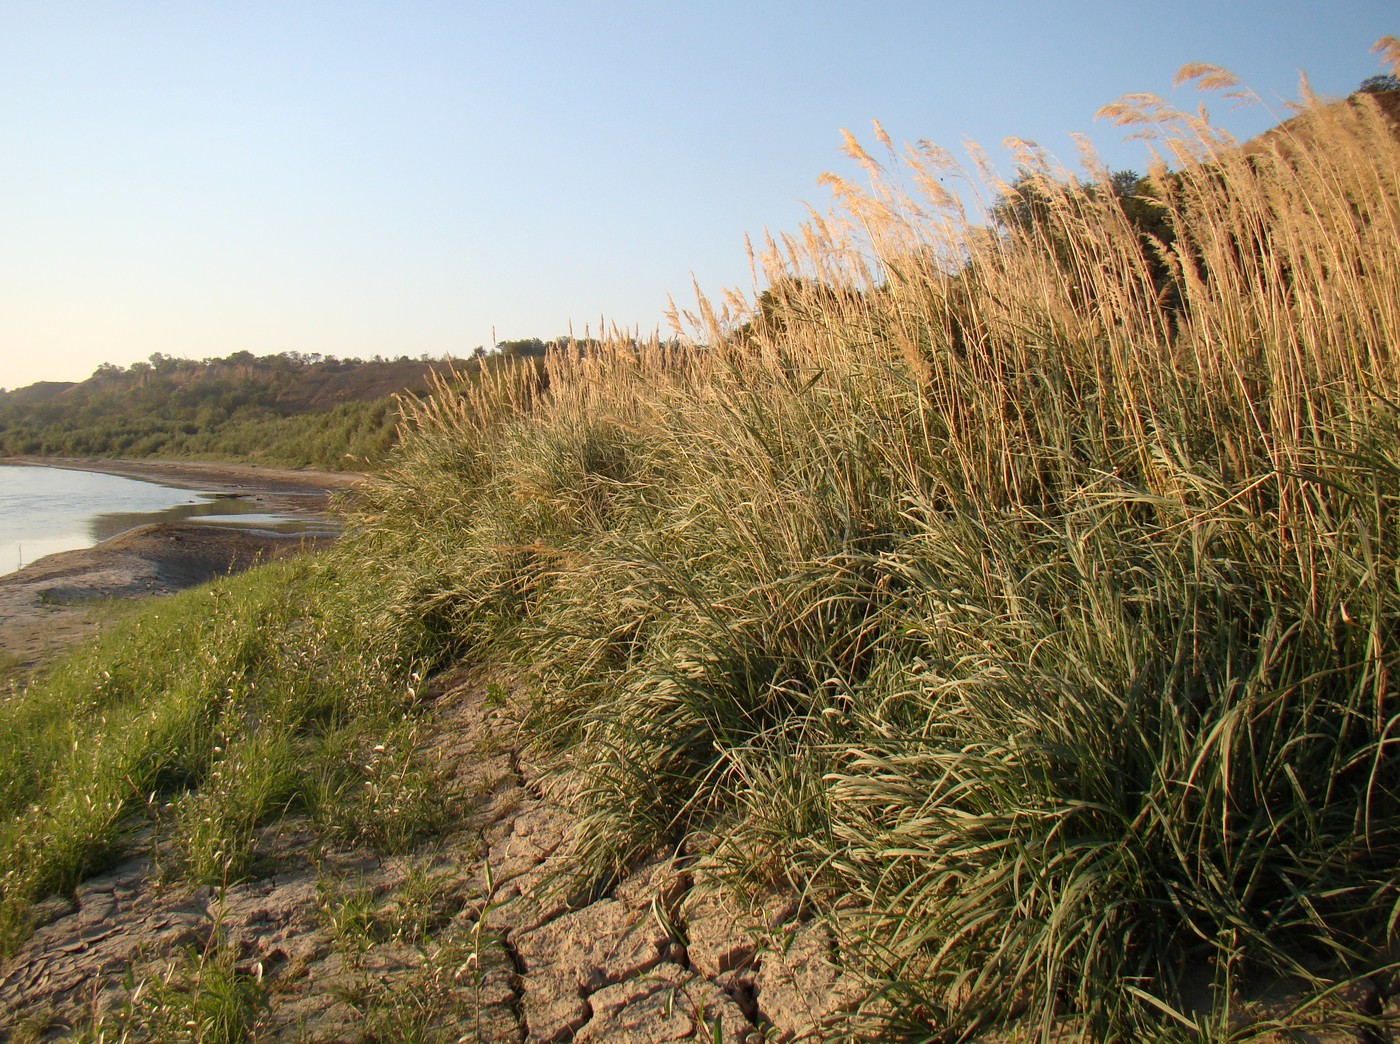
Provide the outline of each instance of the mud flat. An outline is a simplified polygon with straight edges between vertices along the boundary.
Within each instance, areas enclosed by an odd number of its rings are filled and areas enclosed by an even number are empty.
[[[168,873],[180,862],[157,818],[135,833],[131,852],[111,869],[37,905],[35,932],[0,969],[0,1039],[57,1039],[105,1017],[110,1040],[149,984],[172,980],[182,953],[232,952],[239,974],[264,990],[250,1039],[300,1042],[435,1039],[531,1044],[647,1044],[691,1040],[744,1044],[828,1039],[830,1023],[861,997],[857,981],[841,968],[834,939],[794,894],[769,891],[734,898],[709,886],[707,856],[687,845],[657,851],[612,883],[578,880],[571,847],[582,826],[569,806],[575,783],[530,761],[519,714],[527,701],[508,679],[449,670],[429,683],[422,741],[446,810],[444,833],[396,856],[322,837],[311,818],[300,812],[259,828],[250,876],[218,887],[190,883]],[[355,927],[342,917],[347,902],[364,912]]]
[[[235,463],[175,460],[121,460],[89,458],[34,457],[0,458],[0,463],[20,464],[94,472],[255,500],[266,505],[270,512],[314,516],[326,514],[335,494],[351,489],[369,477],[361,473],[272,467]]]
[[[167,594],[280,557],[325,544],[333,538],[332,528],[310,532],[284,533],[268,528],[195,522],[142,525],[89,548],[49,555],[15,572],[0,576],[0,670],[25,671],[97,632],[110,602]],[[100,472],[198,490],[257,502],[266,512],[306,521],[327,520],[332,498],[365,479],[364,475],[203,462],[169,461],[122,461],[57,458],[10,458],[5,462]]]
[[[13,669],[29,669],[97,632],[110,602],[170,593],[329,541],[330,535],[282,535],[266,531],[192,523],[151,525],[132,530],[93,547],[50,555],[18,571],[0,577],[0,655]]]

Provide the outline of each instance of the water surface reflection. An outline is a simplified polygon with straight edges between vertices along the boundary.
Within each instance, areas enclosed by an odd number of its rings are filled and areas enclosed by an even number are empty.
[[[170,523],[194,520],[231,524],[247,524],[256,522],[260,528],[271,528],[290,533],[317,532],[331,528],[323,521],[313,521],[268,513],[265,505],[252,498],[232,497],[218,494],[200,493],[196,502],[177,504],[160,510],[109,512],[93,516],[88,525],[89,536],[94,544],[140,526],[155,523]]]
[[[259,496],[205,492],[99,473],[39,466],[0,464],[0,574],[8,573],[49,554],[88,547],[139,526],[155,523],[198,522],[229,526],[248,526],[289,535],[333,535],[339,527],[320,516],[281,515]]]

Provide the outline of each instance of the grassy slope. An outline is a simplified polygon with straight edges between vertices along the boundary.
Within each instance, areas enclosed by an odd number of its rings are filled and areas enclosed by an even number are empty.
[[[910,200],[867,155],[873,190],[833,183],[844,210],[769,249],[762,261],[774,289],[764,318],[737,337],[710,311],[706,348],[629,347],[553,362],[548,396],[508,383],[423,405],[364,546],[395,590],[399,610],[476,655],[496,654],[536,680],[539,735],[590,779],[585,857],[608,866],[698,828],[715,838],[734,887],[771,878],[808,890],[888,1002],[893,1023],[962,1031],[1022,1007],[1031,1026],[1075,1012],[1092,1035],[1225,1031],[1235,987],[1283,972],[1305,995],[1393,961],[1400,802],[1393,681],[1399,601],[1396,335],[1400,333],[1400,147],[1384,112],[1366,100],[1311,112],[1305,155],[1220,149],[1209,129],[1181,116],[1165,129],[1191,166],[1151,175],[1155,205],[1175,234],[1171,249],[1145,242],[1107,192],[1065,191],[1044,174],[1045,220],[992,239],[941,192],[941,155],[911,154],[903,177],[929,194]]]
[[[365,801],[364,765],[409,754],[411,723],[405,714],[413,699],[414,651],[401,630],[384,637],[360,606],[368,602],[363,588],[347,585],[333,563],[305,560],[271,565],[215,584],[119,612],[100,640],[58,662],[44,677],[0,700],[0,946],[11,945],[25,932],[27,902],[71,887],[122,854],[126,831],[165,806],[162,817],[174,824],[189,876],[214,883],[239,877],[247,870],[252,830],[290,809],[312,810],[327,831],[384,840],[389,849],[411,842],[422,824],[418,797],[395,795],[405,814],[390,821]]]
[[[180,803],[195,875],[236,874],[250,823],[296,801],[372,830],[374,810],[345,811],[354,778],[343,752],[402,718],[413,672],[456,657],[503,663],[531,681],[539,744],[587,779],[580,860],[607,868],[686,834],[709,838],[712,871],[736,889],[772,882],[803,889],[882,998],[880,1031],[965,1032],[1018,1011],[1029,1029],[1071,1017],[1096,1039],[1226,1032],[1236,993],[1284,972],[1305,998],[1392,964],[1400,810],[1393,680],[1400,621],[1398,334],[1400,330],[1400,146],[1380,112],[1364,104],[1314,111],[1307,157],[1221,152],[1177,175],[1152,174],[1175,245],[1157,258],[1107,194],[1046,189],[1048,220],[1003,239],[988,236],[939,193],[940,155],[916,152],[904,176],[930,195],[908,200],[872,161],[873,190],[835,184],[844,210],[768,251],[769,308],[739,335],[702,302],[706,347],[619,344],[550,360],[547,391],[534,370],[502,371],[412,406],[397,461],[332,559],[260,573],[158,608],[177,628],[144,617],[0,707],[5,912],[19,926],[26,901],[93,868],[150,794]],[[1168,129],[1183,152],[1208,148],[1207,132],[1184,118]],[[1323,1004],[1285,1016],[1306,1023]]]

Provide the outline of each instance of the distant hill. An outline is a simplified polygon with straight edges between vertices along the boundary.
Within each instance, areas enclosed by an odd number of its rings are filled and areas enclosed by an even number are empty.
[[[26,405],[45,402],[49,401],[77,385],[73,382],[39,382],[23,388],[8,392],[0,390],[0,401],[8,401],[15,404],[22,404]]]
[[[44,382],[0,393],[0,455],[201,456],[327,467],[361,467],[382,457],[393,444],[397,411],[394,394],[424,394],[431,373],[453,365],[474,370],[480,362],[391,359],[358,360],[287,353],[261,357],[242,351],[223,358],[191,360],[159,355],[128,367],[104,365],[83,382]]]
[[[177,406],[197,399],[206,404],[249,395],[257,404],[285,415],[330,408],[345,402],[369,401],[404,391],[425,392],[429,373],[446,368],[451,362],[408,358],[363,360],[285,353],[257,357],[246,351],[223,357],[196,361],[159,355],[126,368],[109,365],[100,366],[92,377],[49,396],[51,400],[70,403],[91,402],[110,392],[145,400],[166,396]],[[29,389],[20,389],[13,394],[24,394]]]

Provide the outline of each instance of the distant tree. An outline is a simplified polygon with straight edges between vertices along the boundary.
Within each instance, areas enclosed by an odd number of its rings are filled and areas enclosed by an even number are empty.
[[[1363,93],[1376,94],[1400,91],[1400,78],[1393,74],[1380,74],[1366,78],[1361,84],[1357,93]]]
[[[992,205],[990,215],[995,224],[1006,231],[1030,232],[1038,226],[1046,226],[1051,212],[1052,197],[1043,184],[1032,172],[1021,170],[1015,177],[1009,187]]]
[[[508,357],[524,358],[529,357],[543,357],[547,351],[547,344],[539,338],[529,338],[527,339],[511,340],[499,342],[496,347],[501,354]]]
[[[251,379],[258,359],[250,352],[244,349],[231,354],[226,358],[225,363],[231,367],[235,368],[235,372],[240,373],[246,379]]]
[[[1058,202],[1072,201],[1075,188],[1069,185],[1047,181],[1032,172],[1022,170],[1008,189],[992,206],[991,212],[994,222],[1006,230],[1028,232],[1038,228],[1044,231],[1048,229],[1053,206]],[[1166,229],[1162,208],[1151,199],[1151,182],[1131,169],[1110,172],[1108,183],[1109,191],[1125,215],[1140,231],[1152,233],[1161,238]],[[1101,194],[1099,186],[1090,184],[1079,188],[1083,198],[1093,200]]]
[[[1059,206],[1075,209],[1084,201],[1093,201],[1101,197],[1102,188],[1098,185],[1077,186],[1048,181],[1029,171],[1022,171],[991,209],[993,221],[1004,231],[1016,235],[1040,234],[1064,265],[1071,264],[1072,253],[1065,229],[1055,216],[1054,209]],[[1108,188],[1120,211],[1137,231],[1142,249],[1157,289],[1169,309],[1180,301],[1180,291],[1160,253],[1174,244],[1175,236],[1168,209],[1159,202],[1153,182],[1130,169],[1110,172]]]
[[[772,334],[787,333],[800,324],[811,322],[821,323],[847,306],[860,292],[849,288],[839,290],[830,284],[806,277],[783,275],[757,295],[753,317],[734,330],[733,335],[740,343],[749,343],[761,332]]]
[[[1153,184],[1149,179],[1139,176],[1136,171],[1124,170],[1111,173],[1110,180],[1113,193],[1123,213],[1142,235],[1168,245],[1173,242],[1175,234],[1168,218],[1168,211],[1155,196]]]

